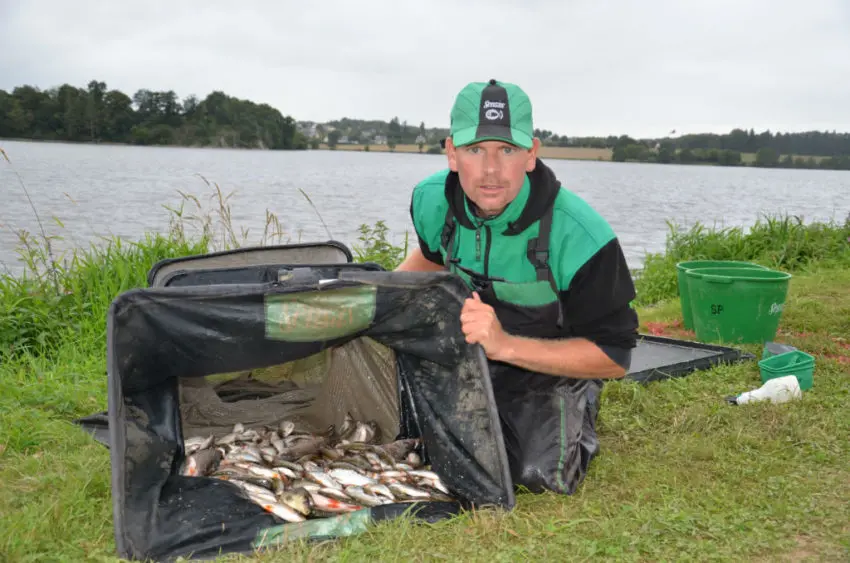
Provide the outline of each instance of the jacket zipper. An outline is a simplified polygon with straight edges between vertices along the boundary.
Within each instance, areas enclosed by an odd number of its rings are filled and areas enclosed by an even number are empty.
[[[484,257],[484,276],[489,278],[489,258],[491,246],[491,230],[489,225],[485,226],[486,232],[487,237],[486,237]]]
[[[476,229],[476,261],[481,261],[481,226],[479,225]]]

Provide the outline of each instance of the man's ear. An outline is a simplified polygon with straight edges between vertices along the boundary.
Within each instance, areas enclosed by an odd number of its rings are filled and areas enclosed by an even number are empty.
[[[457,150],[452,141],[451,137],[447,137],[445,140],[445,146],[449,167],[452,172],[457,172]]]
[[[529,149],[529,159],[526,166],[526,171],[531,172],[535,169],[536,165],[537,157],[541,142],[539,138],[535,137],[533,139],[533,145],[531,149]]]

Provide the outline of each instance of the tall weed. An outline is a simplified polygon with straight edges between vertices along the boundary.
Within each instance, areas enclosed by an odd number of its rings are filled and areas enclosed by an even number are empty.
[[[181,201],[178,207],[163,206],[169,214],[169,226],[165,233],[146,235],[136,242],[114,237],[103,237],[101,244],[91,244],[88,248],[76,247],[58,257],[53,248],[58,237],[46,235],[36,208],[32,205],[39,227],[38,234],[19,230],[17,252],[23,264],[21,275],[0,274],[0,361],[25,354],[48,357],[70,342],[84,350],[99,354],[105,347],[106,319],[109,307],[116,296],[128,290],[146,286],[148,270],[157,262],[164,259],[246,247],[284,244],[291,241],[280,220],[274,213],[266,210],[264,228],[258,240],[252,242],[249,230],[235,228],[232,220],[231,193],[225,194],[219,185],[198,175],[211,192],[206,202],[194,195],[180,191]],[[382,220],[375,225],[361,225],[359,243],[352,249],[358,260],[376,262],[386,269],[394,269],[407,253],[407,238],[402,246],[395,246],[388,239],[388,229]],[[307,194],[302,191],[303,195],[314,209],[327,230],[327,226]],[[3,151],[0,155],[9,167],[13,162]],[[30,197],[25,184],[18,174],[21,189]],[[63,228],[58,218],[53,219]]]
[[[722,228],[709,228],[699,222],[686,231],[669,222],[665,252],[648,254],[636,281],[637,293],[635,304],[645,306],[679,295],[675,263],[690,260],[733,260],[753,262],[770,268],[791,272],[804,270],[816,264],[820,266],[850,266],[850,214],[842,225],[834,221],[805,223],[801,217],[784,214],[776,216],[762,216],[748,231],[740,227]]]

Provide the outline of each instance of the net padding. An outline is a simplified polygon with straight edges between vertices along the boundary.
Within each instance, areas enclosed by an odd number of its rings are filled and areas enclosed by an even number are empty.
[[[219,438],[231,432],[235,424],[240,423],[249,428],[275,427],[284,419],[294,421],[298,430],[316,433],[325,431],[332,425],[338,430],[348,412],[356,420],[377,422],[383,441],[391,441],[399,433],[399,410],[396,359],[393,351],[370,338],[362,337],[304,358],[265,368],[243,372],[220,374],[197,378],[180,378],[180,410],[183,437],[214,435]]]

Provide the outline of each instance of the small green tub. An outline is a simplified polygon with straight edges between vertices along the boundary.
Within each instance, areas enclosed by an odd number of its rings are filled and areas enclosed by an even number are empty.
[[[813,376],[815,361],[813,356],[799,350],[796,350],[772,356],[758,362],[762,383],[775,378],[792,375],[797,377],[801,390],[805,391],[812,388],[813,384]]]

